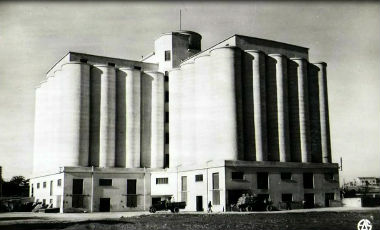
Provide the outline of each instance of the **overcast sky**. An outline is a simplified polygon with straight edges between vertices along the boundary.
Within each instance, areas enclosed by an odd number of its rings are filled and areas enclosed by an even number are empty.
[[[375,2],[294,2],[199,2],[168,2],[164,3],[142,2],[81,2],[77,3],[70,1],[53,3],[43,2],[0,2],[0,166],[3,166],[3,176],[7,179],[15,175],[31,176],[32,168],[34,112],[34,89],[45,76],[46,71],[69,51],[74,51],[120,58],[137,59],[153,50],[154,40],[162,33],[179,29],[179,9],[182,9],[182,29],[197,31],[202,35],[202,49],[206,48],[234,34],[239,34],[268,39],[309,47],[310,62],[324,61],[328,63],[328,87],[333,161],[337,163],[342,156],[344,169],[340,176],[347,180],[356,176],[380,176],[380,8],[380,4]]]

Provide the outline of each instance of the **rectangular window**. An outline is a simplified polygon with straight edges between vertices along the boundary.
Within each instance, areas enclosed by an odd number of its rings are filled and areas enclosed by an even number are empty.
[[[181,201],[187,202],[187,176],[182,176],[181,179]]]
[[[59,186],[60,187],[62,182],[61,178],[60,180],[59,178],[57,181],[57,186]]]
[[[53,199],[50,199],[49,202],[51,204],[53,204]]]
[[[292,194],[282,194],[282,202],[292,202],[293,199]]]
[[[212,191],[213,195],[213,205],[220,205],[220,190],[214,190]]]
[[[181,179],[181,191],[187,191],[187,176],[182,176]]]
[[[231,175],[232,180],[244,180],[244,173],[242,172],[232,172]]]
[[[168,168],[169,166],[169,154],[164,154],[164,168]]]
[[[203,181],[203,174],[198,174],[200,175],[195,175],[195,181],[198,182]]]
[[[112,186],[112,179],[99,179],[99,186]]]
[[[31,197],[34,197],[34,188],[32,183],[31,188]]]
[[[45,205],[46,205],[46,199],[43,199],[42,204]]]
[[[308,189],[312,189],[314,186],[313,177],[313,173],[303,173],[303,182],[304,188]]]
[[[43,182],[43,188],[46,188],[46,182]]]
[[[167,91],[165,91],[165,102],[169,102],[169,92]]]
[[[50,181],[50,196],[54,195],[53,194],[53,181]]]
[[[171,55],[170,50],[166,50],[168,51],[165,51],[165,61],[170,61],[171,59],[170,53]]]
[[[169,123],[169,112],[165,112],[165,116],[164,121],[165,123]]]
[[[212,184],[213,192],[212,190],[213,196],[213,205],[219,205],[220,203],[220,198],[219,181],[219,173],[213,173],[212,176]]]
[[[212,183],[213,187],[211,188],[215,189],[219,189],[219,173],[213,173],[212,176]]]
[[[291,180],[292,174],[287,172],[283,172],[285,173],[281,173],[281,179],[284,180]]]
[[[156,184],[168,184],[168,178],[156,178]]]
[[[258,173],[257,174],[257,188],[260,189],[268,189],[268,173],[266,172],[260,172]]]
[[[136,187],[137,181],[136,179],[128,179],[127,182],[127,207],[137,207],[137,191]]]
[[[40,183],[37,183],[37,189],[41,188],[40,187]]]
[[[165,135],[165,144],[169,144],[169,133],[166,132]]]

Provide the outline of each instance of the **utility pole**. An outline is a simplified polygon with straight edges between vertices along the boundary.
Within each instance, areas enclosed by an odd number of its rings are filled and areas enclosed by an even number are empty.
[[[180,23],[179,30],[181,30],[181,8],[180,11]]]

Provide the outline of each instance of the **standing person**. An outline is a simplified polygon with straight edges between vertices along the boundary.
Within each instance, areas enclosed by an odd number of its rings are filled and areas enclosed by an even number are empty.
[[[212,213],[212,205],[211,201],[209,201],[208,206],[208,213]]]

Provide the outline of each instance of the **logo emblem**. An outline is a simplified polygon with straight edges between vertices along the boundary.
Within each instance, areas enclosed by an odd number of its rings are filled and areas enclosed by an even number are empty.
[[[371,222],[367,219],[363,219],[359,221],[357,225],[357,229],[360,230],[372,230],[372,226]]]

